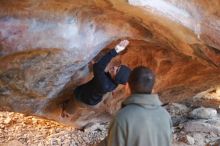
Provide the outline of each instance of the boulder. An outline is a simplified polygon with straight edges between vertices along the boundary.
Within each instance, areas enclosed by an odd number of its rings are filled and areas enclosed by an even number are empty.
[[[174,126],[179,126],[179,124],[183,123],[188,120],[187,117],[190,110],[190,108],[183,104],[177,103],[171,103],[166,106],[165,107],[168,111],[170,113],[173,125]]]
[[[192,99],[188,101],[188,104],[192,105],[190,106],[195,106],[199,107],[200,106],[214,108],[218,110],[219,110],[220,98],[219,100],[220,94],[220,88],[218,87],[215,88],[213,87],[209,89],[199,93],[192,97]]]
[[[196,119],[211,119],[216,117],[217,115],[217,110],[212,108],[208,108],[200,107],[201,108],[197,108],[190,112],[190,117]]]
[[[146,1],[138,2],[138,0],[121,1],[115,0],[93,0],[73,1],[69,0],[61,1],[52,0],[46,1],[41,0],[37,1],[28,0],[22,1],[0,0],[0,110],[12,111],[24,113],[28,115],[35,115],[54,120],[77,127],[82,127],[92,122],[92,123],[109,121],[111,118],[120,107],[121,103],[129,94],[124,86],[120,86],[112,93],[106,94],[102,102],[94,107],[89,107],[78,108],[78,103],[73,103],[74,113],[71,117],[67,118],[61,117],[61,105],[64,101],[69,100],[74,98],[73,91],[76,87],[90,80],[93,76],[92,69],[92,63],[97,61],[111,48],[121,39],[127,38],[130,42],[128,50],[115,58],[110,64],[110,66],[116,64],[125,64],[132,68],[141,65],[147,66],[153,70],[157,75],[157,79],[154,92],[158,92],[164,102],[176,102],[186,100],[198,93],[220,84],[220,67],[219,10],[219,1],[213,2],[207,0],[181,1],[160,0],[157,6],[154,2]]]
[[[166,107],[166,108],[169,112],[171,115],[172,116],[186,116],[190,110],[190,108],[183,104],[177,103],[171,103],[171,104]]]
[[[184,124],[184,131],[187,132],[193,132],[208,133],[213,133],[219,135],[220,133],[220,124],[219,119],[214,119],[216,120],[211,119],[213,120],[201,120],[193,121],[189,121]]]

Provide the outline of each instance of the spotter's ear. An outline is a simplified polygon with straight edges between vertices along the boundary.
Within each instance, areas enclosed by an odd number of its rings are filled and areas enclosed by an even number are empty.
[[[131,93],[131,92],[128,82],[125,84],[125,90],[127,95],[130,95]]]

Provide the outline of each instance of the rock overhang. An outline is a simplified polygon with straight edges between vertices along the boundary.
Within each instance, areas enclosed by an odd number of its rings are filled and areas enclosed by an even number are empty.
[[[62,2],[52,1],[33,1],[13,2],[1,0],[0,25],[0,37],[1,41],[0,46],[1,61],[0,66],[0,83],[1,109],[5,109],[20,112],[42,116],[60,121],[63,121],[58,116],[58,104],[66,99],[71,98],[73,89],[77,86],[91,79],[92,75],[92,69],[91,64],[92,60],[97,61],[104,53],[107,49],[102,51],[103,48],[112,48],[118,39],[128,38],[131,42],[126,52],[117,57],[114,61],[126,64],[132,68],[139,65],[144,65],[153,69],[157,76],[157,82],[154,91],[159,93],[164,101],[181,101],[213,86],[219,85],[219,64],[220,66],[218,39],[211,39],[220,32],[212,32],[220,27],[213,25],[199,29],[200,37],[198,37],[198,32],[188,28],[183,24],[157,14],[157,11],[148,10],[141,8],[132,6],[123,1],[84,1],[80,2],[66,1]],[[106,95],[107,97],[101,105],[91,113],[89,107],[83,111],[87,119],[96,117],[96,121],[98,116],[106,116],[105,111],[111,113],[119,108],[121,101],[125,98],[124,87],[119,87],[115,95]],[[220,20],[211,18],[216,24]],[[75,120],[78,118],[82,121],[79,114]],[[207,36],[211,41],[206,41]],[[163,1],[168,4],[170,1]],[[172,5],[177,4],[173,1]],[[189,19],[190,23],[194,22]],[[86,124],[86,120],[82,123]]]

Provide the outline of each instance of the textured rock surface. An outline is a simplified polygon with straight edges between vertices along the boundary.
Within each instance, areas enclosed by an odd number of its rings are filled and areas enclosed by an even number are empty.
[[[115,59],[112,63],[123,63],[128,65],[132,68],[138,65],[146,65],[153,69],[157,75],[157,81],[154,91],[160,93],[163,101],[181,101],[209,88],[220,84],[220,51],[219,1],[197,0],[190,1],[160,0],[153,2],[147,1],[140,2],[132,0],[127,1],[121,0],[92,0],[74,1],[70,0],[60,1],[51,0],[47,1],[39,0],[34,1],[26,0],[22,1],[0,0],[0,110],[15,111],[45,117],[66,123],[67,120],[60,117],[60,110],[59,106],[63,101],[72,97],[72,92],[75,87],[91,79],[92,75],[91,61],[96,61],[101,57],[106,50],[102,50],[102,48],[113,47],[117,39],[127,38],[131,41],[130,45],[125,53]],[[81,126],[92,122],[108,120],[109,116],[119,108],[121,102],[126,96],[125,88],[121,86],[112,94],[106,95],[105,100],[94,108],[88,107],[77,110],[69,122],[74,125],[73,121]],[[155,2],[160,8],[156,7]]]
[[[150,0],[128,0],[130,4],[143,7],[144,9],[148,8],[152,11],[154,11],[159,12],[161,16],[167,17],[178,23],[185,26],[190,29],[197,35],[198,39],[200,39],[210,46],[215,48],[219,50],[220,46],[219,40],[220,38],[220,18],[219,20],[220,15],[220,11],[219,9],[220,5],[220,1],[218,0],[214,1],[204,0],[194,0],[190,1],[180,0],[158,0],[154,1]],[[209,54],[208,52],[205,53]]]
[[[176,146],[185,146],[192,145],[199,146],[219,144],[219,117],[220,119],[219,113],[214,117],[206,117],[206,119],[192,119],[190,115],[192,111],[197,110],[199,109],[194,107],[181,104],[173,103],[166,106],[165,106],[168,111],[171,115],[173,123],[174,123],[173,128],[173,145]],[[183,109],[183,111],[179,113],[179,109]],[[177,119],[182,119],[177,122],[176,118]],[[173,111],[177,111],[178,112],[173,112]],[[204,103],[206,102],[205,100]]]
[[[219,87],[217,88],[211,88],[196,95],[191,99],[193,100],[189,100],[189,104],[193,105],[194,106],[198,106],[211,107],[215,108],[219,110],[220,100],[220,89]]]
[[[65,146],[86,146],[90,145],[95,146],[100,146],[99,142],[103,140],[107,135],[109,123],[101,123],[95,124],[87,128],[83,131],[76,130],[71,126],[66,126],[59,123],[48,120],[43,119],[32,116],[26,116],[22,114],[10,112],[0,112],[0,146],[9,146],[13,145],[18,146],[32,145],[51,146],[51,145],[56,146],[64,145]],[[220,127],[219,122],[219,117],[215,119],[199,120],[186,119],[187,120],[173,127],[174,130],[173,135],[173,146],[188,146],[192,145],[199,146],[203,146],[207,144],[213,145],[215,144],[219,144],[219,134],[217,129]],[[165,107],[173,111],[178,107],[180,107],[179,104],[174,103]],[[175,113],[171,113],[172,117],[179,116],[179,112]],[[179,105],[176,107],[173,105]]]
[[[194,110],[190,112],[190,117],[197,119],[206,119],[215,118],[217,115],[217,110],[212,108],[208,108],[200,107],[201,108],[194,109]]]
[[[56,122],[51,121],[31,116],[26,116],[22,114],[10,112],[0,112],[0,146],[25,146],[29,145],[38,146],[61,146],[59,145],[68,146],[86,146],[91,145],[105,138],[107,134],[108,123],[103,123],[95,128],[84,131],[77,131],[72,127],[63,125]],[[7,123],[5,121],[8,117],[11,122]]]

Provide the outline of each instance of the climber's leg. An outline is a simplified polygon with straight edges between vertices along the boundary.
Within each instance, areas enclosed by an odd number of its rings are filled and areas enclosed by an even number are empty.
[[[75,111],[86,108],[88,106],[79,100],[77,98],[76,100],[76,95],[73,96],[75,97],[70,97],[72,98],[68,100],[63,103],[62,104],[62,111],[61,116],[64,117],[68,117],[73,114],[75,113]]]

